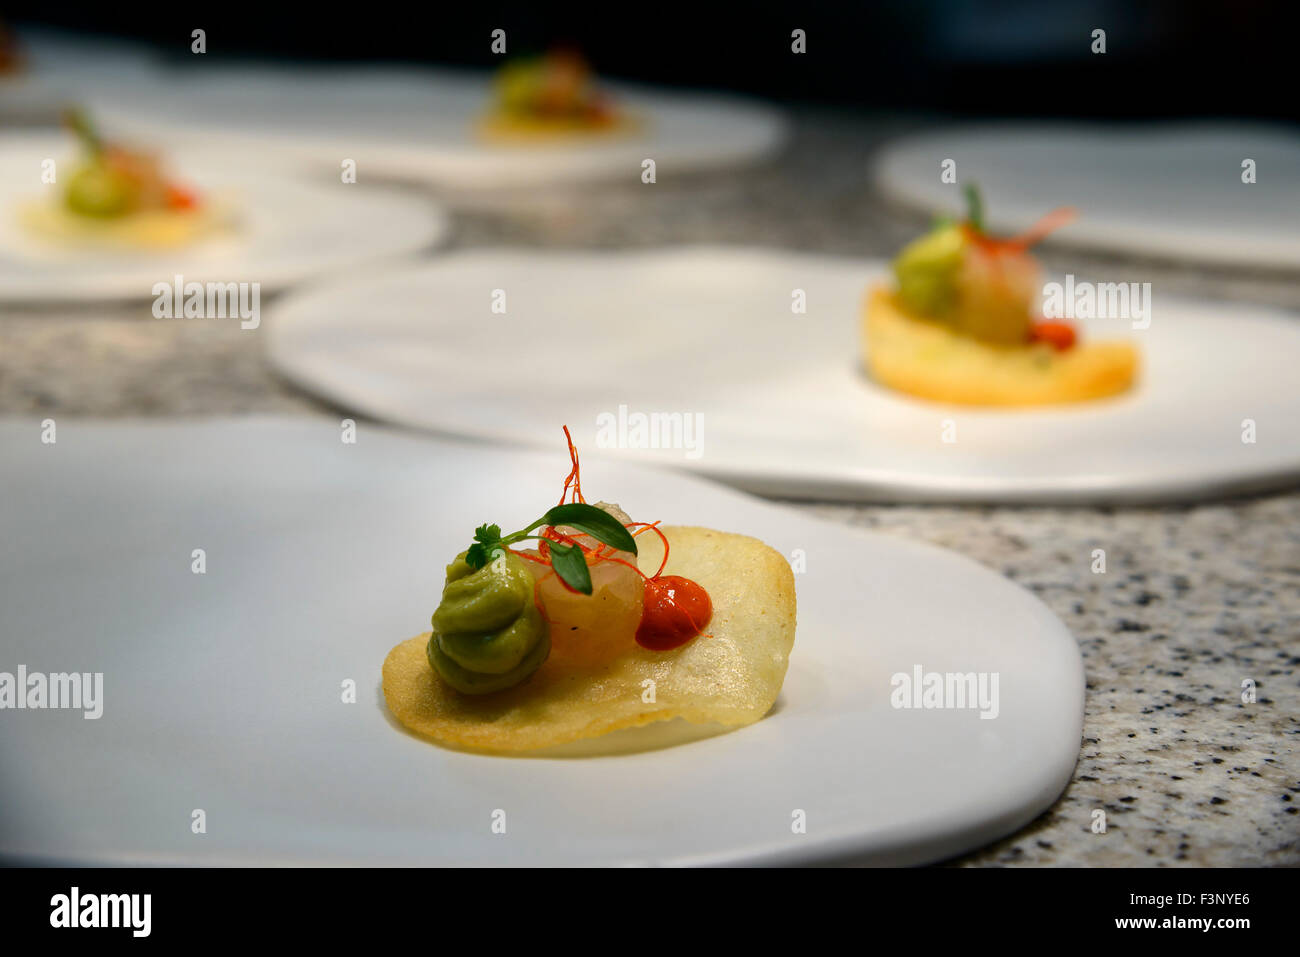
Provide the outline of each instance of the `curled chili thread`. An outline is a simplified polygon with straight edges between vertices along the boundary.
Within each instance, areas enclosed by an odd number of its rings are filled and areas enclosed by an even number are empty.
[[[967,236],[978,245],[991,251],[1022,253],[1043,239],[1050,233],[1068,224],[1077,218],[1078,212],[1075,207],[1065,206],[1056,209],[1046,214],[1026,231],[1014,237],[1000,238],[991,236],[975,228],[973,224],[967,222],[962,224]]]
[[[682,615],[693,631],[690,635],[671,645],[654,645],[655,650],[669,650],[697,637],[709,637],[702,632],[707,620],[701,623],[672,598],[673,591],[683,582],[698,589],[711,613],[711,603],[702,586],[678,576],[663,576],[670,550],[668,539],[659,527],[660,521],[624,523],[634,538],[651,531],[659,537],[663,545],[663,558],[653,577],[645,575],[636,564],[616,556],[614,548],[603,543],[588,545],[552,526],[542,529],[538,556],[512,549],[511,553],[525,560],[551,568],[547,541],[554,541],[581,549],[589,567],[608,561],[630,568],[644,579],[646,593],[660,606],[666,605]],[[579,456],[567,426],[563,427],[571,462],[571,469],[564,481],[559,505],[574,502],[586,504],[581,488]],[[540,584],[555,573],[553,568],[534,582],[534,603],[546,621],[550,622],[538,593]],[[642,627],[638,629],[638,643],[642,643],[642,632],[647,623],[643,609]],[[571,591],[576,591],[561,578],[561,585]]]

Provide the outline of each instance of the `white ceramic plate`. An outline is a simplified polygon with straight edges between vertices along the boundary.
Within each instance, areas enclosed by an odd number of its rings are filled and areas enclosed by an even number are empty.
[[[345,157],[357,161],[358,176],[398,177],[458,188],[534,186],[549,183],[622,177],[639,183],[644,158],[654,158],[660,180],[682,171],[754,162],[774,152],[784,139],[784,121],[775,110],[750,101],[701,93],[677,94],[617,84],[605,84],[628,110],[644,120],[643,129],[627,135],[589,137],[528,146],[498,146],[479,141],[473,127],[489,104],[489,75],[408,68],[192,68],[173,71],[165,83],[124,96],[91,97],[91,104],[111,128],[214,148],[254,149],[306,164],[336,176]]]
[[[584,488],[647,516],[753,533],[787,555],[803,550],[807,570],[797,575],[799,629],[784,689],[773,713],[751,727],[673,747],[605,757],[494,757],[444,750],[405,733],[386,714],[379,688],[380,666],[390,646],[425,629],[440,590],[442,565],[481,520],[525,523],[555,500],[569,464],[558,428],[550,452],[504,451],[398,434],[362,424],[355,445],[343,444],[335,421],[238,420],[190,424],[106,424],[59,419],[55,445],[42,444],[37,420],[1,425],[0,672],[103,672],[103,717],[86,721],[80,711],[0,711],[0,854],[28,859],[95,863],[670,864],[808,860],[852,853],[872,863],[914,863],[953,855],[1015,830],[1050,805],[1070,777],[1080,742],[1084,682],[1076,643],[1049,610],[1025,590],[965,558],[925,545],[822,523],[686,476],[597,461],[585,465]],[[976,711],[891,708],[891,675],[925,671],[998,673],[998,717],[987,721]],[[195,548],[206,551],[206,575],[191,573]],[[340,701],[345,679],[357,682],[358,702]],[[206,812],[206,834],[191,833],[193,810]],[[490,829],[497,809],[506,813],[506,834]],[[795,810],[806,815],[806,834],[792,833]]]
[[[359,266],[415,252],[442,241],[448,228],[445,214],[420,196],[350,184],[313,184],[253,165],[253,158],[178,149],[165,151],[168,167],[180,181],[194,185],[230,211],[236,221],[232,231],[185,248],[162,252],[57,246],[29,235],[18,218],[24,203],[54,198],[61,184],[42,184],[42,161],[53,158],[56,172],[69,173],[78,155],[70,136],[15,133],[0,138],[0,301],[151,299],[153,284],[181,275],[188,281],[260,282],[263,293],[320,273]]]
[[[1079,207],[1079,220],[1055,234],[1050,240],[1107,250],[1255,267],[1300,268],[1300,236],[1296,212],[1300,207],[1300,136],[1286,129],[1242,123],[1179,123],[1130,125],[1010,123],[942,129],[901,139],[883,148],[874,165],[875,182],[889,195],[930,211],[955,213],[964,209],[960,183],[976,182],[983,190],[988,221],[995,230],[1012,233],[1025,229],[1047,212],[1064,204]],[[941,183],[941,163],[954,159],[959,185]],[[1256,161],[1256,183],[1246,185],[1242,179],[1244,159]]]
[[[609,450],[615,454],[698,470],[758,492],[827,498],[896,500],[1106,502],[1191,498],[1288,482],[1300,475],[1300,322],[1276,311],[1236,305],[1176,301],[1153,290],[1151,327],[1136,332],[1126,320],[1083,322],[1085,336],[1132,336],[1142,351],[1145,377],[1134,391],[1119,398],[1067,407],[995,411],[922,402],[873,385],[859,367],[859,313],[865,285],[882,275],[883,265],[851,260],[739,249],[691,248],[662,252],[601,254],[483,251],[459,253],[431,265],[310,292],[286,301],[268,318],[271,361],[298,383],[347,407],[389,420],[447,432],[534,443],[565,421],[585,447],[600,452],[602,418],[627,410],[626,446],[638,442],[631,415],[682,413],[701,417],[699,456],[690,448]],[[806,292],[807,314],[792,314],[792,290]],[[505,291],[506,315],[491,313],[493,289]],[[1245,419],[1255,421],[1256,443],[1241,442]],[[683,430],[681,446],[698,445]]]

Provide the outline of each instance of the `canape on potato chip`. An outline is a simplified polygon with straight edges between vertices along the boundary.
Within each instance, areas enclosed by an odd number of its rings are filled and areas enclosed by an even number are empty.
[[[409,729],[448,746],[498,752],[540,749],[673,718],[734,728],[757,721],[771,709],[782,686],[795,633],[795,594],[791,568],[779,553],[753,538],[706,529],[635,522],[615,504],[588,505],[582,495],[577,455],[570,441],[571,469],[559,504],[522,531],[504,535],[496,524],[479,526],[473,543],[447,567],[442,599],[432,618],[433,630],[395,646],[383,665],[383,690],[389,710]]]
[[[81,143],[84,156],[65,179],[57,199],[31,202],[20,211],[21,221],[30,234],[58,244],[151,249],[167,249],[187,245],[221,227],[224,219],[200,193],[167,176],[157,156],[102,139],[82,112],[69,111],[64,118]]]
[[[590,67],[582,56],[571,50],[553,50],[543,55],[512,60],[503,66],[493,82],[493,105],[479,123],[479,132],[485,139],[506,145],[513,143],[534,144],[551,140],[565,140],[577,135],[606,134],[628,131],[640,125],[606,93],[597,87]]]
[[[1075,328],[1065,321],[1036,319],[1035,302],[1041,288],[1041,270],[1027,250],[1036,240],[1073,217],[1073,210],[1057,210],[1027,234],[1011,239],[997,239],[984,233],[978,193],[969,189],[970,215],[962,223],[944,223],[906,247],[893,263],[897,287],[875,286],[868,290],[862,321],[863,364],[876,381],[902,392],[934,400],[977,405],[1027,406],[1095,399],[1127,391],[1136,379],[1139,363],[1136,349],[1125,341],[1081,343]]]

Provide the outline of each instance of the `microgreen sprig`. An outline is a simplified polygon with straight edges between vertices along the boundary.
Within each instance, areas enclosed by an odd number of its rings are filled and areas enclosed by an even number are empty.
[[[64,123],[81,142],[87,152],[96,155],[102,152],[104,144],[96,128],[85,111],[71,106],[63,111],[62,118]]]
[[[967,220],[978,233],[984,233],[984,215],[982,198],[978,186],[972,183],[967,183],[964,187],[964,193],[967,205]]]
[[[478,570],[512,545],[525,540],[545,538],[534,533],[539,527],[568,526],[620,551],[637,552],[635,539],[623,524],[602,509],[583,503],[569,503],[553,507],[539,519],[522,530],[503,536],[498,524],[482,524],[474,532],[474,542],[466,551],[466,563]],[[591,595],[592,583],[584,552],[581,547],[546,538],[553,570],[568,586],[581,593]]]

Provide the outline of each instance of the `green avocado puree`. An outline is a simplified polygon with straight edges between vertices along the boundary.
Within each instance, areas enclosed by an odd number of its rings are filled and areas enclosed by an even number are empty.
[[[910,312],[932,318],[945,317],[956,308],[958,300],[958,275],[963,263],[968,241],[963,231],[955,224],[939,228],[909,243],[892,263],[898,285],[898,295],[903,305]]]
[[[478,570],[470,567],[463,552],[447,567],[442,599],[432,618],[433,632],[426,650],[431,666],[453,687],[466,694],[481,694],[501,690],[522,682],[545,661],[550,649],[549,630],[533,600],[533,578],[523,559],[503,550]]]

